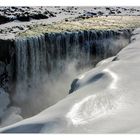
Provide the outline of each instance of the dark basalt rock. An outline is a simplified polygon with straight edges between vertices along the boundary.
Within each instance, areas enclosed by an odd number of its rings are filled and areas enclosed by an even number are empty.
[[[77,90],[79,86],[78,83],[77,83],[79,79],[74,79],[71,85],[71,89],[69,90],[69,94],[70,94],[76,90]]]
[[[97,13],[91,12],[87,12],[88,15],[95,16],[97,15]]]
[[[49,12],[49,16],[52,17],[56,17],[56,15],[52,14],[54,13]]]
[[[3,88],[7,93],[9,91],[8,86],[9,78],[10,78],[8,74],[8,72],[6,68],[6,64],[5,64],[1,62],[0,63],[0,88]]]
[[[10,22],[10,18],[6,17],[2,15],[0,15],[0,24],[1,24],[5,23]]]
[[[36,19],[45,19],[49,17],[44,14],[33,14],[32,16],[31,14],[31,18]]]
[[[118,10],[117,9],[117,13],[120,14],[122,12]]]
[[[14,45],[14,41],[12,40],[4,40],[0,39],[0,61],[5,62],[3,63],[9,64],[11,60],[11,58],[13,54],[13,51],[14,47],[13,49]]]
[[[104,13],[100,11],[99,10],[98,15],[102,16]]]
[[[30,21],[30,17],[27,15],[18,15],[17,18],[17,20],[22,21]]]
[[[0,75],[0,87],[1,87],[7,91],[9,90],[9,86],[12,86],[7,83],[10,81],[12,82],[15,78],[15,72],[16,74],[15,67],[15,47],[14,40],[0,40],[0,68],[1,66],[0,70],[1,68]]]
[[[108,7],[106,7],[106,10],[110,10],[110,8]]]
[[[119,60],[118,56],[117,56],[113,58],[112,61],[118,61]]]
[[[110,11],[109,13],[110,15],[114,14],[115,16],[115,11]]]

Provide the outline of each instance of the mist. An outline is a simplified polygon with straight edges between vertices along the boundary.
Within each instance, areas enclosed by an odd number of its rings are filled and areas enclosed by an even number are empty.
[[[65,68],[60,72],[55,71],[55,73],[51,73],[50,75],[46,74],[43,75],[43,82],[41,82],[38,78],[38,83],[34,85],[33,83],[31,88],[28,92],[25,90],[23,90],[16,94],[15,94],[13,98],[14,104],[20,107],[22,111],[21,115],[25,118],[28,117],[32,116],[36,114],[50,106],[56,103],[60,100],[66,97],[69,93],[70,87],[72,82],[74,78],[86,71],[90,69],[90,67],[85,67],[81,69],[77,69],[78,60],[74,60],[70,63],[65,63]],[[21,85],[22,87],[22,82]]]

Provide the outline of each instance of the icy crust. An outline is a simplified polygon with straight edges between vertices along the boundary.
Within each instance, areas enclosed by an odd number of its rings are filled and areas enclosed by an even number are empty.
[[[139,64],[140,62],[140,29],[138,29],[133,32],[132,41],[129,45],[117,54],[117,56],[104,60],[97,65],[97,67],[79,76],[76,83],[80,87],[71,94],[53,106],[45,110],[39,114],[31,118],[22,121],[10,126],[1,129],[0,132],[7,133],[56,133],[140,133],[140,93],[140,87],[139,89],[140,78],[139,74],[140,68]]]

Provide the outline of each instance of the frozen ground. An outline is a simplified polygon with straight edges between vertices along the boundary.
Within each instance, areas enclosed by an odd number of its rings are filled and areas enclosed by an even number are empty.
[[[63,20],[76,20],[83,19],[96,16],[139,16],[140,14],[140,7],[65,7],[57,6],[55,7],[0,7],[0,38],[14,38],[16,33],[22,32],[28,29],[30,29],[31,26],[38,24],[38,25],[43,24],[49,24],[55,22],[57,22]]]
[[[73,85],[74,92],[66,97],[66,98],[60,101],[56,104],[45,110],[39,114],[31,118],[22,121],[10,126],[0,129],[0,132],[9,133],[72,133],[140,133],[140,78],[139,74],[140,68],[140,29],[136,29],[133,33],[132,42],[125,48],[118,53],[117,56],[101,61],[95,68],[89,71],[78,77],[78,81]]]

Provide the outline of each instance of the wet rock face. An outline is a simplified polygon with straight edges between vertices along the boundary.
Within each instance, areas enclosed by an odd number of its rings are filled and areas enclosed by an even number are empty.
[[[9,64],[12,56],[12,52],[13,54],[12,50],[14,46],[14,42],[11,40],[0,40],[0,61],[1,61],[8,64],[8,62]]]
[[[10,18],[6,17],[7,16],[0,15],[0,24],[6,23],[11,21]]]
[[[4,89],[5,91],[9,92],[9,82],[12,81],[13,81],[14,71],[14,60],[15,62],[14,57],[15,53],[14,46],[14,41],[12,40],[0,40],[0,87]]]
[[[9,78],[8,77],[8,73],[6,69],[6,64],[2,62],[0,62],[0,87],[6,90],[8,90],[8,85],[7,85]]]

